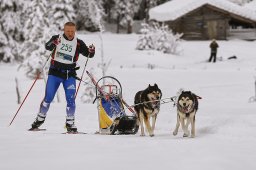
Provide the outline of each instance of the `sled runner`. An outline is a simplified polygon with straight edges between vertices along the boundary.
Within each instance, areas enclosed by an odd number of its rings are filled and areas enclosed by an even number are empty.
[[[134,112],[131,108],[127,108],[132,112],[129,114],[125,113],[124,105],[127,107],[129,107],[124,101],[122,97],[122,87],[120,83],[116,78],[109,76],[105,76],[101,78],[96,82],[92,76],[87,70],[87,73],[91,79],[95,86],[96,92],[96,97],[94,103],[97,99],[98,116],[99,126],[99,134],[108,134],[112,135],[117,134],[136,134],[139,128],[137,124],[137,118]]]

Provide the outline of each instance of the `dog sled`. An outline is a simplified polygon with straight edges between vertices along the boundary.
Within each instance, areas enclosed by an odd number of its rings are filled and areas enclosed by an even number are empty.
[[[120,82],[115,78],[111,76],[105,76],[101,78],[96,82],[92,75],[87,71],[87,73],[95,86],[96,96],[94,102],[97,101],[98,114],[99,128],[99,134],[108,134],[112,135],[117,134],[136,134],[138,130],[139,126],[137,124],[137,117],[134,111],[127,104],[122,97],[122,87]],[[124,106],[127,107],[131,114],[126,114]]]

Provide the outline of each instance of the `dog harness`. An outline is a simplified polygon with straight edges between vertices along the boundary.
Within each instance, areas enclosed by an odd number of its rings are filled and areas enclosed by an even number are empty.
[[[152,103],[156,101],[149,102],[151,101],[147,102],[149,103],[143,103],[143,104],[145,107],[146,108],[150,110],[152,110],[152,115],[151,113],[152,116],[157,114],[159,112],[154,111],[157,109],[160,109],[160,102],[156,102],[156,104]]]

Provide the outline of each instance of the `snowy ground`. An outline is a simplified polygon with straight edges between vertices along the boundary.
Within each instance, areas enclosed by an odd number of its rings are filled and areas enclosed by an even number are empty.
[[[199,110],[196,116],[196,138],[183,138],[181,129],[176,137],[172,135],[176,121],[176,109],[170,104],[163,104],[157,120],[155,137],[140,137],[139,134],[122,136],[95,135],[94,133],[98,128],[97,111],[96,104],[84,104],[77,100],[76,124],[79,130],[87,132],[87,135],[63,135],[65,118],[65,103],[62,86],[60,89],[61,103],[53,102],[46,121],[43,127],[48,129],[44,132],[28,132],[27,130],[34,120],[44,93],[45,84],[43,80],[38,81],[11,127],[7,127],[18,108],[14,79],[17,75],[16,70],[17,66],[1,64],[0,82],[0,152],[0,170],[13,170],[20,169],[24,170],[69,169],[81,170],[86,169],[163,169],[177,169],[184,170],[189,169],[228,170],[256,169],[256,147],[256,117],[255,113],[256,103],[249,103],[248,99],[254,95],[254,79],[256,68],[256,43],[238,40],[226,41],[219,41],[219,55],[225,59],[233,55],[237,56],[238,60],[225,60],[214,64],[205,62],[209,56],[209,41],[186,41],[182,43],[183,51],[182,56],[174,56],[152,51],[135,51],[137,35],[123,35],[103,34],[105,62],[111,60],[107,74],[115,77],[122,83],[124,99],[132,105],[135,93],[147,87],[149,83],[157,83],[162,90],[164,98],[174,96],[180,88],[192,91],[202,97],[199,104]],[[97,48],[97,55],[88,61],[88,69],[93,68],[96,76],[101,78],[101,72],[98,67],[101,59],[99,34],[79,35],[87,44],[94,43]],[[27,92],[33,81],[26,79],[19,74],[18,78],[23,86],[23,93]],[[79,61],[81,66],[85,61],[81,56]],[[147,69],[150,64],[155,69]],[[81,93],[85,85],[80,88]],[[78,75],[81,75],[81,68]]]

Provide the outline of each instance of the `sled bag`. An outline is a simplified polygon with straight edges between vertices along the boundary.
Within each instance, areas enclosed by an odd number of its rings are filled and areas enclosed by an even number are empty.
[[[99,114],[100,128],[102,129],[106,129],[110,127],[113,123],[116,118],[121,116],[124,115],[123,105],[122,105],[121,101],[117,98],[111,98],[107,100],[103,98],[102,97],[99,101]]]

